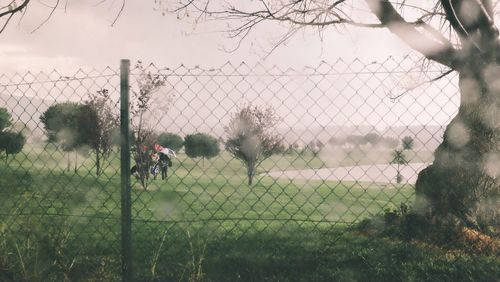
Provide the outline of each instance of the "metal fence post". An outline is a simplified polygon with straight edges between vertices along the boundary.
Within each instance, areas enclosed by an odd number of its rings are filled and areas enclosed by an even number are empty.
[[[121,156],[120,160],[121,164],[121,238],[122,248],[121,252],[122,264],[122,281],[133,281],[132,269],[131,224],[131,196],[130,173],[130,151],[129,128],[129,80],[130,60],[122,59],[120,65],[120,118],[121,150]]]

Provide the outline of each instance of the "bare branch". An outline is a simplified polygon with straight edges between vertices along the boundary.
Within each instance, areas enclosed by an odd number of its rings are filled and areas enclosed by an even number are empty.
[[[2,33],[5,29],[11,19],[14,15],[15,14],[10,14],[6,21],[4,23],[1,29],[0,28],[0,33]]]
[[[24,0],[20,5],[14,8],[10,9],[7,10],[9,11],[1,12],[0,14],[0,18],[9,15],[14,14],[18,12],[23,10],[28,4],[31,1],[29,0]],[[7,7],[12,7],[8,5]]]
[[[115,26],[114,25],[117,21],[118,19],[121,15],[123,11],[125,6],[126,0],[122,0],[122,4],[119,11],[118,12],[111,25],[111,26]]]
[[[398,99],[408,93],[419,87],[439,80],[445,77],[450,74],[455,70],[452,69],[450,69],[442,73],[436,77],[429,80],[424,81],[413,86],[401,93],[396,96],[392,97],[389,98],[393,101],[394,101]]]
[[[52,7],[50,12],[48,16],[34,29],[29,33],[33,33],[40,29],[46,22],[50,19],[57,8],[59,4],[60,0],[56,0],[56,2],[54,6]]]

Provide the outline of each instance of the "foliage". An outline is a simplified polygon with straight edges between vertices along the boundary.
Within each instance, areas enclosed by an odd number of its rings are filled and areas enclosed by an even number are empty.
[[[11,114],[4,108],[0,108],[0,154],[1,152],[5,153],[6,157],[10,155],[14,155],[20,152],[23,148],[26,142],[26,138],[22,129],[20,128],[12,128]],[[19,122],[18,125],[22,125]]]
[[[196,158],[199,157],[209,159],[218,155],[220,151],[219,144],[218,140],[214,137],[204,133],[197,133],[191,134],[186,136],[184,141],[185,151],[186,155],[192,158]]]
[[[407,160],[403,150],[399,149],[397,149],[392,152],[392,157],[391,164],[405,165],[408,164],[408,160]]]
[[[229,152],[236,158],[242,161],[247,169],[248,184],[251,185],[256,168],[261,162],[275,154],[284,151],[283,138],[275,133],[276,127],[281,120],[277,115],[272,107],[263,107],[247,105],[232,115],[229,124],[225,128],[227,138],[225,144],[225,149]]]
[[[400,171],[400,165],[404,165],[408,164],[408,160],[407,160],[405,155],[403,149],[395,149],[392,153],[392,159],[390,163],[393,164],[397,164],[397,168],[396,183],[401,183],[403,179],[402,175]]]
[[[406,150],[412,150],[414,146],[414,140],[413,138],[409,136],[405,136],[401,141],[403,149]]]
[[[305,151],[309,151],[312,153],[313,157],[318,157],[319,153],[320,153],[324,146],[323,142],[322,142],[319,140],[314,140],[310,142],[306,145],[306,146],[302,152],[303,153],[307,152]]]
[[[62,150],[67,152],[67,171],[70,171],[70,152],[87,145],[89,133],[82,132],[82,130],[93,130],[91,124],[80,124],[79,117],[82,116],[85,104],[73,102],[64,102],[62,103],[57,103],[52,105],[41,115],[40,120],[43,123],[45,134],[49,143],[56,143],[60,146]],[[75,173],[77,169],[76,160],[75,160]]]
[[[79,145],[81,140],[78,140],[77,125],[77,116],[83,105],[75,102],[64,102],[52,105],[41,115],[40,120],[43,124],[44,130],[49,142],[56,142],[61,144],[64,150],[70,151]]]
[[[0,107],[0,132],[11,125],[11,114],[6,110],[8,109],[4,108]]]
[[[342,146],[348,144],[353,146],[358,147],[362,145],[370,144],[373,146],[382,146],[388,148],[396,148],[400,142],[396,139],[391,137],[387,137],[381,136],[376,133],[369,133],[365,135],[357,135],[353,134],[349,135],[344,138],[340,137],[331,137],[328,141],[329,144],[333,146]]]
[[[163,132],[165,133],[161,133],[158,137],[158,142],[161,146],[169,148],[177,152],[181,149],[184,144],[184,139],[183,141],[182,137],[177,134],[168,132]]]
[[[138,72],[137,81],[138,88],[131,88],[132,94],[132,99],[130,107],[130,118],[131,132],[133,133],[132,154],[137,170],[138,177],[143,188],[147,190],[149,175],[149,168],[151,161],[149,156],[152,145],[157,142],[157,137],[153,129],[153,122],[149,120],[150,116],[156,117],[161,116],[161,112],[167,111],[173,97],[168,95],[161,95],[165,97],[155,97],[155,95],[165,84],[165,78],[159,74],[153,74],[144,67],[141,61],[138,61],[134,69]]]
[[[118,126],[119,119],[117,114],[112,110],[117,107],[112,101],[107,89],[102,89],[93,94],[89,94],[88,99],[78,112],[76,118],[77,119],[78,137],[81,143],[88,145],[95,152],[96,175],[100,175],[102,172],[102,160],[108,158],[112,148],[114,135]]]
[[[3,151],[7,156],[10,155],[14,155],[20,152],[23,148],[25,143],[26,143],[26,139],[22,133],[18,133],[9,131],[3,131],[5,132],[0,132],[0,152]]]
[[[204,17],[226,20],[229,34],[240,39],[248,38],[250,31],[272,22],[283,24],[287,27],[274,43],[283,45],[300,30],[310,28],[320,28],[320,39],[324,30],[334,30],[340,26],[358,26],[384,28],[393,33],[424,58],[440,64],[445,68],[437,77],[428,79],[426,83],[434,82],[454,72],[458,73],[458,88],[461,96],[459,108],[447,127],[443,141],[435,151],[433,163],[420,172],[415,185],[416,197],[414,208],[416,212],[431,213],[434,221],[445,220],[450,216],[455,217],[458,225],[471,226],[480,231],[480,222],[487,218],[490,225],[500,222],[500,206],[496,204],[500,190],[498,175],[500,148],[500,128],[498,124],[498,106],[500,102],[498,91],[500,69],[499,55],[500,45],[498,27],[496,23],[499,7],[495,1],[477,0],[435,1],[394,1],[390,0],[340,1],[258,1],[249,6],[237,1],[230,1],[222,4],[217,1],[181,0],[175,8],[169,9],[179,16],[194,16],[195,20]],[[418,83],[396,96],[398,98],[422,85]]]
[[[364,136],[364,138],[365,142],[369,143],[374,146],[381,142],[383,138],[379,135],[376,133],[369,133]]]

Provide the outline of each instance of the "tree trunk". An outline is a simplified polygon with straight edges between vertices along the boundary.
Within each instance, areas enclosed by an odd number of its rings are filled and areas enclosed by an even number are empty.
[[[71,171],[70,170],[71,165],[70,156],[70,151],[68,151],[67,154],[67,172]]]
[[[254,170],[253,165],[249,165],[247,168],[248,184],[250,186],[252,186],[253,180],[253,172]]]
[[[99,150],[96,150],[96,175],[99,176],[100,176],[101,172],[101,166]]]
[[[75,149],[75,160],[74,173],[77,173],[77,167],[78,157],[78,153]]]
[[[498,177],[500,169],[499,115],[500,103],[500,66],[496,65],[480,68],[468,68],[469,72],[461,72],[459,76],[459,86],[461,97],[461,103],[458,113],[446,128],[443,141],[434,153],[434,162],[419,173],[416,185],[416,198],[414,206],[414,212],[421,215],[425,215],[431,222],[466,226],[478,229],[482,227],[498,225],[500,218],[500,191]]]
[[[396,180],[397,184],[400,184],[401,183],[401,179],[400,166],[399,159],[397,162],[397,171]]]

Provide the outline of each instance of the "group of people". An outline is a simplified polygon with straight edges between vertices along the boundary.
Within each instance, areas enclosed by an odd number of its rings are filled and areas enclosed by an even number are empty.
[[[143,172],[149,172],[154,177],[152,178],[156,180],[157,175],[161,173],[161,179],[164,180],[168,177],[168,168],[172,166],[171,158],[176,156],[174,151],[168,148],[165,148],[158,144],[155,144],[152,149],[151,153],[146,153],[136,160],[136,164],[131,169],[131,174],[137,174],[141,172],[138,168],[143,168]],[[149,148],[143,148],[144,152],[148,152]],[[148,159],[143,159],[146,155]]]
[[[172,167],[172,162],[170,158],[166,153],[159,151],[152,153],[151,156],[152,164],[150,173],[153,175],[153,179],[157,180],[156,179],[157,175],[161,172],[161,179],[163,180],[167,178],[168,167]]]

